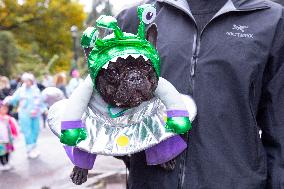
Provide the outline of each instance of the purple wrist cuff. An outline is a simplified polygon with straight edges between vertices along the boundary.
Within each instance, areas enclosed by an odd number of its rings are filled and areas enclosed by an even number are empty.
[[[146,155],[147,165],[156,165],[161,164],[173,159],[183,152],[187,147],[187,145],[185,141],[178,135],[176,135],[150,148],[145,150]]]
[[[188,117],[189,115],[188,111],[186,110],[170,110],[168,111],[167,112],[167,117]]]
[[[93,154],[83,151],[76,147],[68,146],[64,146],[65,151],[72,163],[76,166],[81,168],[90,170],[92,169],[96,158],[96,154]]]
[[[73,129],[84,128],[85,128],[85,124],[80,120],[76,121],[62,121],[61,124],[61,130]]]

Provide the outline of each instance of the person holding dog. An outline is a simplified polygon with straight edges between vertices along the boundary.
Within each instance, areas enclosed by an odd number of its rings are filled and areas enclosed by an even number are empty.
[[[157,48],[161,56],[161,76],[171,82],[180,93],[192,95],[197,105],[198,112],[196,120],[192,124],[192,131],[182,136],[189,147],[177,158],[175,168],[170,171],[164,169],[159,166],[147,166],[144,153],[137,153],[130,157],[129,177],[128,184],[130,189],[226,189],[230,188],[239,189],[284,189],[284,169],[283,165],[284,157],[284,118],[284,55],[284,11],[282,6],[267,0],[158,0],[156,1],[145,1],[156,5],[158,12],[155,20],[158,30]],[[136,7],[132,7],[121,12],[117,17],[119,25],[126,32],[135,33],[138,25]],[[258,132],[262,131],[261,138]]]

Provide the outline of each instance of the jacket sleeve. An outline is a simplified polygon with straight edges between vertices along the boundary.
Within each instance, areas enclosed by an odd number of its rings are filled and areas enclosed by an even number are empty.
[[[137,13],[137,6],[133,6],[133,7],[126,9],[125,9],[118,13],[119,14],[114,17],[117,19],[118,26],[120,27],[123,32],[135,34],[137,33],[139,24],[139,19]],[[112,33],[113,33],[113,31],[108,29],[107,28],[103,35],[104,37],[106,36]]]
[[[138,31],[139,21],[140,23],[137,11],[137,7],[140,5],[145,4],[155,4],[156,10],[157,8],[157,13],[159,12],[161,5],[156,3],[158,2],[155,0],[145,0],[147,1],[142,1],[131,7],[122,11],[116,16],[118,23],[119,26],[122,30],[124,32],[136,34]]]
[[[122,11],[116,16],[118,23],[119,26],[122,30],[124,32],[136,34],[138,30],[139,23],[139,19],[137,13],[137,6],[133,6],[132,8],[126,9]]]
[[[271,50],[270,56],[264,72],[262,95],[258,112],[258,123],[262,130],[262,141],[266,152],[267,158],[267,164],[268,176],[267,189],[284,189],[284,17],[282,13],[282,19],[280,19],[275,35],[273,44]]]

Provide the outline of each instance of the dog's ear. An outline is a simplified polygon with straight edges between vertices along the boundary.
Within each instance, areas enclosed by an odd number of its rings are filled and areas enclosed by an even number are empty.
[[[156,24],[151,24],[151,25],[148,29],[146,33],[146,39],[151,43],[152,43],[153,46],[156,47],[157,41],[157,37],[158,33]]]
[[[92,48],[84,48],[85,60],[87,63],[89,56],[89,55],[92,50]]]

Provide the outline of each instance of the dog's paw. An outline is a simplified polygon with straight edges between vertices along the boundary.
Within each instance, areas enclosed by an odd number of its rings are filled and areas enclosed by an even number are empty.
[[[169,171],[173,171],[175,168],[176,164],[176,160],[174,159],[171,160],[165,163],[161,164],[160,163],[160,168],[161,166],[164,170]]]
[[[80,185],[86,182],[87,180],[88,175],[88,171],[87,169],[83,169],[79,167],[75,166],[73,169],[72,173],[71,173],[70,177],[73,183],[77,185]]]

